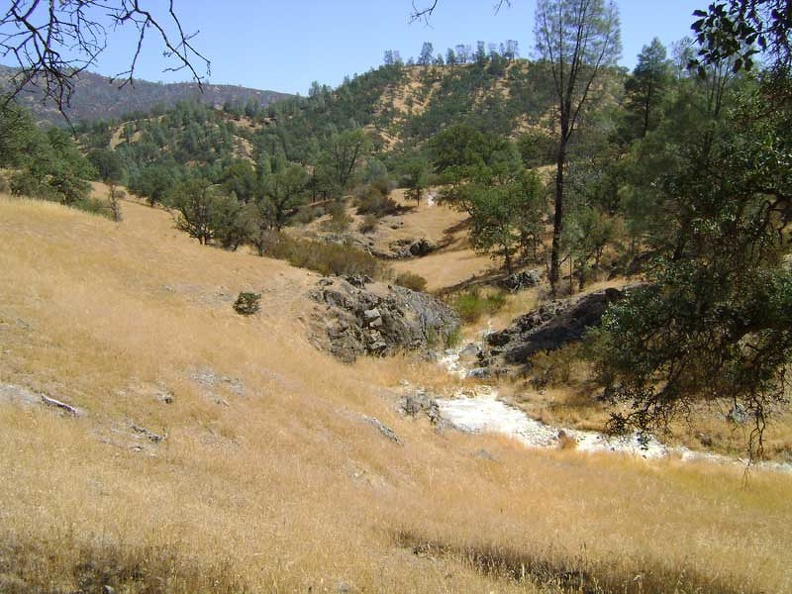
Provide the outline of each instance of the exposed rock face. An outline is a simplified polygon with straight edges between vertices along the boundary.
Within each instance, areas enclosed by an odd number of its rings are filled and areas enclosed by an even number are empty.
[[[385,259],[407,259],[425,256],[436,250],[437,246],[424,237],[417,239],[399,239],[391,242],[388,247],[389,251],[385,252],[372,250],[372,253],[378,257]]]
[[[577,298],[553,301],[540,307],[534,311],[518,317],[509,328],[492,334],[487,337],[488,348],[482,355],[482,359],[485,364],[497,368],[510,368],[527,366],[531,356],[539,352],[554,350],[573,342],[581,340],[584,333],[588,328],[598,325],[609,304],[623,298],[623,292],[616,289],[607,289]]]
[[[501,285],[509,291],[515,292],[536,286],[541,282],[541,274],[536,270],[525,270],[510,275],[501,282]]]
[[[317,284],[317,288],[310,292],[310,297],[319,304],[313,316],[313,338],[315,344],[345,362],[353,362],[359,355],[373,355],[384,356],[407,350],[427,350],[435,346],[443,345],[460,324],[457,316],[449,307],[430,296],[401,287],[371,282],[369,278],[362,279],[322,278]]]

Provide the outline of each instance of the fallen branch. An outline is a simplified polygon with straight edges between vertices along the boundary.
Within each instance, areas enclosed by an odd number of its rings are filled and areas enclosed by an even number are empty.
[[[81,415],[81,412],[75,407],[63,402],[53,398],[43,395],[41,395],[42,402],[47,405],[59,408],[76,417]]]

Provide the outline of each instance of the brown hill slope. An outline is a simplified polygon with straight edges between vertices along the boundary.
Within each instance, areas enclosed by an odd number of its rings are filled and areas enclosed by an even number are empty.
[[[201,247],[173,229],[168,213],[125,202],[121,225],[49,204],[0,197],[0,584],[0,592],[119,592],[492,592],[595,591],[661,592],[671,582],[681,591],[724,592],[791,591],[789,479],[784,475],[755,474],[743,490],[741,470],[580,455],[573,452],[537,453],[496,437],[437,432],[425,421],[401,417],[397,411],[401,379],[441,386],[449,382],[434,369],[410,360],[370,360],[346,367],[310,347],[302,324],[309,307],[303,291],[317,279],[277,261]],[[234,294],[243,288],[262,291],[262,313],[249,319],[237,316],[229,306]],[[77,416],[43,402],[41,394],[78,408]],[[372,417],[394,429],[400,444],[382,435]]]

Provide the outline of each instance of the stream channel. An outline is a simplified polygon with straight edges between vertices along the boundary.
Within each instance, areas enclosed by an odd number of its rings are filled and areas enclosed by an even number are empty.
[[[597,432],[549,425],[529,417],[525,412],[500,400],[497,389],[487,385],[479,385],[473,390],[460,391],[453,398],[435,398],[441,418],[448,425],[460,431],[470,433],[499,433],[509,436],[529,448],[550,449],[561,449],[565,443],[574,447],[575,451],[587,453],[607,452],[624,454],[647,459],[675,458],[684,461],[703,461],[720,464],[749,465],[747,460],[690,449],[682,446],[670,448],[652,437],[642,444],[637,434],[613,437]],[[450,373],[462,378],[469,377],[470,371],[459,356],[462,349],[450,349],[438,356],[438,363]],[[761,462],[750,463],[750,467],[792,473],[792,463]]]

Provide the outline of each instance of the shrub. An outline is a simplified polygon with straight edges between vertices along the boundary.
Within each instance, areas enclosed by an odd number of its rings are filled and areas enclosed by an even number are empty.
[[[238,314],[248,316],[257,313],[260,309],[260,304],[261,294],[252,292],[240,292],[236,300],[233,305],[234,309]]]
[[[77,201],[71,204],[73,207],[84,212],[102,216],[113,220],[113,214],[107,203],[100,199],[88,197]]]
[[[536,389],[558,386],[568,386],[586,377],[586,364],[582,357],[580,345],[575,344],[551,351],[542,351],[531,356],[531,374],[530,383]]]
[[[410,272],[404,272],[398,274],[395,280],[395,284],[419,292],[423,292],[426,290],[427,280],[420,275]]]
[[[460,294],[453,300],[452,305],[459,315],[462,321],[469,324],[477,322],[482,316],[486,314],[490,315],[495,313],[503,307],[506,299],[505,294],[499,291],[483,296],[477,287],[467,292]]]
[[[163,594],[167,592],[200,592],[210,594],[252,591],[235,574],[234,569],[228,561],[201,564],[178,545],[134,546],[123,544],[85,543],[77,542],[71,537],[54,536],[47,540],[34,540],[18,535],[4,535],[1,553],[3,572],[0,582],[3,593],[19,594],[75,592],[84,593],[115,592],[133,594]]]
[[[322,223],[322,229],[335,233],[343,233],[347,231],[352,220],[350,216],[346,212],[344,202],[335,202],[330,209],[330,219]]]
[[[313,241],[292,241],[289,247],[288,260],[292,265],[310,269],[325,275],[350,276],[364,275],[381,278],[384,272],[381,264],[376,258],[361,250],[349,245],[332,244]]]
[[[297,214],[292,218],[293,222],[299,225],[307,225],[326,214],[324,208],[318,205],[308,205],[301,208]]]
[[[367,214],[364,218],[359,227],[359,231],[362,233],[371,233],[375,231],[377,227],[378,221],[377,217],[372,214]]]
[[[362,187],[357,194],[355,201],[356,211],[358,215],[372,215],[378,218],[392,214],[395,214],[398,210],[398,206],[389,196],[390,188],[376,182]]]
[[[310,269],[324,275],[353,276],[365,275],[382,280],[386,278],[389,271],[380,261],[370,254],[351,245],[326,243],[310,240],[294,239],[280,233],[270,232],[261,237],[261,241],[257,245],[261,254],[274,258],[286,260],[294,266]]]

